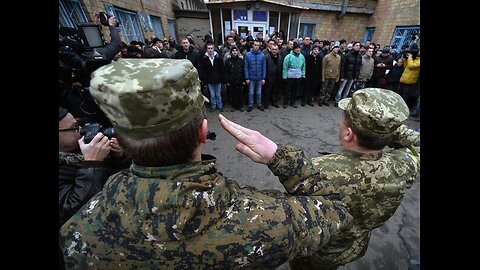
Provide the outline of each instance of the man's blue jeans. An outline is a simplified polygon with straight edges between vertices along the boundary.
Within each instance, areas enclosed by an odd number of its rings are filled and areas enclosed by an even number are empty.
[[[210,94],[210,100],[211,108],[214,109],[215,109],[216,106],[219,110],[220,109],[223,107],[221,95],[221,83],[218,83],[214,84],[208,83],[208,86]]]
[[[256,99],[257,107],[258,107],[262,106],[261,97],[262,84],[261,80],[259,81],[250,81],[249,86],[248,105],[249,107],[253,107],[253,99],[254,89],[256,94]]]

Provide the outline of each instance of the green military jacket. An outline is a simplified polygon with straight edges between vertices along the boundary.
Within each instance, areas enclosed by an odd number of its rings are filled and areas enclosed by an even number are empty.
[[[300,151],[288,146],[280,146],[273,159],[268,165],[272,172],[279,177],[286,190],[298,192],[302,189],[301,181],[310,182],[309,190],[301,190],[309,196],[294,196],[274,190],[260,191],[252,187],[240,187],[236,182],[217,171],[214,159],[183,165],[156,168],[132,165],[129,170],[122,171],[109,178],[102,191],[95,196],[62,227],[60,233],[60,244],[67,269],[214,269],[273,268],[297,256],[310,255],[324,245],[342,229],[351,225],[352,217],[348,214],[344,203],[324,198],[333,191],[327,182],[321,180],[318,172]]]
[[[413,183],[419,174],[420,166],[420,134],[402,125],[397,130],[392,145],[393,149],[377,154],[365,154],[349,151],[343,151],[339,153],[313,158],[312,162],[320,170],[322,178],[328,181],[341,195],[343,200],[349,207],[349,211],[355,219],[352,227],[342,232],[312,256],[305,258],[299,258],[291,262],[292,269],[334,269],[364,255],[368,246],[372,230],[384,224],[394,213],[400,204],[405,192]]]

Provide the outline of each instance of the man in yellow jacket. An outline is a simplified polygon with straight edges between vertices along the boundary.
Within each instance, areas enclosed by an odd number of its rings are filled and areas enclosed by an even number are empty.
[[[404,61],[405,65],[405,69],[401,76],[398,90],[398,94],[400,94],[405,101],[411,111],[417,103],[417,99],[419,98],[419,90],[417,81],[419,80],[420,74],[420,57],[419,50],[415,48],[406,53],[406,60]]]

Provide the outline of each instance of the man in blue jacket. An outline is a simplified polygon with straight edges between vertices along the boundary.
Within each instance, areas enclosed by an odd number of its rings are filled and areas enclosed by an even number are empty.
[[[245,66],[244,68],[246,84],[249,85],[248,103],[248,107],[247,111],[251,112],[253,108],[253,95],[255,89],[257,107],[259,110],[264,111],[261,98],[262,94],[262,87],[265,83],[266,75],[266,58],[263,53],[259,49],[262,42],[255,40],[251,51],[246,54],[245,61]]]

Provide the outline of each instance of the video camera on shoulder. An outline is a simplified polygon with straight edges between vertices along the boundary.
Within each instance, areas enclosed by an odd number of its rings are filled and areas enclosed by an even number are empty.
[[[113,127],[103,128],[102,124],[96,123],[86,123],[82,128],[80,132],[80,136],[84,136],[84,143],[88,144],[92,141],[95,136],[100,132],[104,134],[109,139],[110,139],[115,136],[115,130]]]
[[[105,42],[104,41],[103,36],[97,24],[93,22],[88,22],[84,23],[77,23],[76,25],[81,37],[84,47],[85,47],[85,51],[91,51],[95,48],[103,47],[105,46]]]

